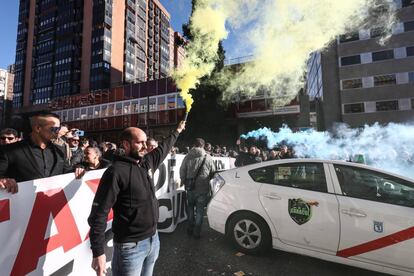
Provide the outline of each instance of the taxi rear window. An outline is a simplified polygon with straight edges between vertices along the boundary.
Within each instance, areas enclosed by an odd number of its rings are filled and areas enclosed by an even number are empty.
[[[250,177],[256,182],[276,185],[301,189],[323,192],[327,192],[327,187],[323,164],[321,163],[288,163],[286,164],[281,164],[257,168],[249,171]]]

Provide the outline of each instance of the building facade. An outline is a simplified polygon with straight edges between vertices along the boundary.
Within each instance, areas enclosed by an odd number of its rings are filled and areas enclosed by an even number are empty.
[[[43,105],[56,98],[66,96],[87,93],[124,84],[164,78],[168,75],[170,54],[169,14],[158,0],[20,0],[16,52],[16,73],[14,107],[19,108],[23,111],[38,105]]]
[[[5,127],[8,123],[10,119],[11,107],[13,96],[14,73],[14,65],[10,65],[7,69],[0,69],[0,126],[1,128]]]
[[[397,22],[392,31],[392,36],[382,45],[378,42],[384,33],[384,28],[366,29],[340,36],[334,44],[326,51],[319,53],[313,53],[308,63],[307,86],[307,91],[312,102],[311,109],[316,115],[318,129],[329,129],[337,122],[343,122],[353,127],[359,127],[365,124],[397,122],[407,122],[414,121],[414,1],[408,0],[396,0],[397,10]]]
[[[183,102],[173,81],[168,78],[138,83],[125,85],[90,93],[64,97],[53,100],[50,105],[51,110],[60,116],[62,122],[67,123],[72,128],[78,128],[85,131],[87,136],[100,141],[108,140],[113,141],[117,141],[122,130],[127,127],[134,126],[146,130],[147,134],[158,139],[169,134],[172,129],[177,126],[178,122],[182,120],[185,114],[185,107]]]

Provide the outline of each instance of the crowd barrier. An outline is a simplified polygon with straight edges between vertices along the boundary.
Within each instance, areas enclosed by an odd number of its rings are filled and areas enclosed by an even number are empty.
[[[87,220],[95,193],[104,170],[87,172],[82,179],[76,180],[73,173],[18,183],[19,193],[12,195],[0,190],[0,243],[2,247],[0,254],[0,275],[95,275],[95,271],[90,268],[92,257],[89,239],[89,228]],[[168,156],[154,174],[154,183],[159,204],[160,217],[158,224],[158,232],[172,233],[179,223],[187,219],[185,207],[186,195],[179,182],[179,171],[184,155],[178,154],[174,156]],[[105,252],[109,266],[112,256],[112,234],[111,227],[112,216],[112,210],[108,217],[108,225],[105,235],[106,241]],[[218,170],[224,170],[234,167],[234,159],[225,157],[214,157],[214,161]]]

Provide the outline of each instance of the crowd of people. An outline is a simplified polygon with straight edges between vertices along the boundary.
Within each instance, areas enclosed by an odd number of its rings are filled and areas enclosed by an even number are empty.
[[[210,190],[209,181],[216,170],[212,157],[236,157],[235,166],[241,166],[263,161],[291,157],[293,153],[285,146],[281,146],[279,151],[272,150],[267,152],[253,145],[245,148],[238,139],[235,147],[229,150],[227,146],[214,146],[197,137],[192,146],[185,146],[181,151],[175,145],[178,136],[185,128],[185,121],[180,122],[175,131],[161,141],[146,136],[144,131],[135,127],[129,127],[122,131],[118,143],[108,142],[99,143],[84,136],[82,131],[61,123],[59,118],[55,113],[41,112],[30,117],[31,132],[22,140],[15,129],[7,128],[0,131],[0,188],[10,193],[18,193],[18,182],[48,177],[73,172],[76,178],[81,178],[87,171],[108,168],[103,174],[94,199],[89,217],[91,249],[93,254],[92,267],[98,275],[104,275],[106,271],[106,258],[104,253],[105,231],[109,210],[114,209],[112,228],[114,235],[114,251],[112,261],[112,271],[114,275],[151,275],[159,250],[157,227],[159,213],[153,180],[154,173],[169,153],[173,154],[182,153],[186,155],[180,167],[180,177],[187,194],[188,235],[199,240],[205,208],[209,199]]]

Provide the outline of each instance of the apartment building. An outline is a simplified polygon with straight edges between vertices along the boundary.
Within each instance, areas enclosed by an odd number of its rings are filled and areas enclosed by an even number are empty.
[[[312,123],[319,129],[329,129],[337,122],[343,122],[348,124],[352,127],[359,127],[365,124],[397,122],[409,122],[414,120],[414,0],[397,0],[397,22],[392,31],[392,36],[382,45],[378,42],[385,32],[383,28],[375,28],[359,30],[355,32],[339,36],[336,42],[326,51],[313,53],[308,63],[307,88],[312,104],[311,110],[315,116],[310,116],[315,119]]]
[[[23,112],[47,104],[51,99],[105,89],[127,83],[133,83],[167,77],[170,65],[170,15],[158,0],[20,0],[16,51],[15,96],[12,104]]]

